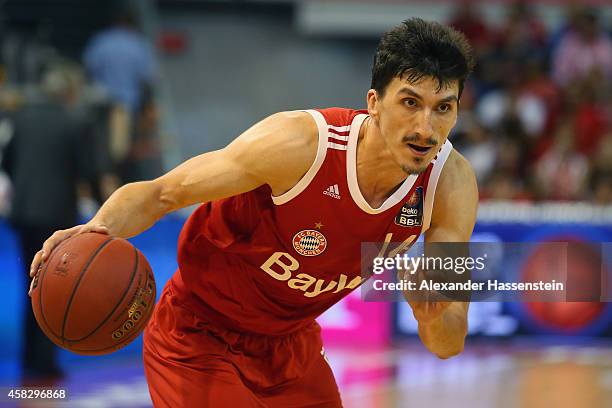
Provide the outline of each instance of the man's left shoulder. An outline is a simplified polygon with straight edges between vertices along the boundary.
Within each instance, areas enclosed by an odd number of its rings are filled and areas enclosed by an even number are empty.
[[[468,240],[474,227],[478,204],[478,191],[475,174],[470,163],[458,151],[452,150],[445,164],[436,189],[431,219],[431,228],[427,233],[426,241],[434,242],[463,242]]]
[[[445,163],[440,176],[438,190],[448,188],[452,190],[464,187],[476,187],[476,177],[472,166],[468,160],[455,149],[453,148],[449,154],[449,156]]]
[[[447,161],[446,166],[451,166],[454,171],[459,172],[467,176],[470,175],[474,175],[474,172],[470,162],[460,153],[454,148],[453,148],[449,154]]]

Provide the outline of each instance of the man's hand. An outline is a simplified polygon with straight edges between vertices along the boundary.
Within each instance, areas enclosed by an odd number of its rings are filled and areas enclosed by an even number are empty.
[[[42,249],[37,252],[34,257],[30,267],[30,272],[29,274],[31,278],[35,278],[42,268],[42,266],[47,260],[53,249],[57,247],[60,243],[73,236],[89,232],[93,232],[105,234],[109,234],[108,230],[105,226],[92,224],[87,224],[83,225],[79,225],[65,230],[59,230],[52,234],[44,243]],[[28,294],[30,296],[33,288],[34,279],[32,280]]]
[[[413,302],[408,302],[412,309],[413,314],[418,323],[427,325],[439,319],[445,311],[451,304],[451,302],[429,301],[417,301]]]
[[[463,351],[465,338],[467,331],[467,317],[468,303],[464,302],[422,302],[421,305],[430,305],[424,307],[430,310],[424,314],[419,320],[418,329],[419,336],[426,348],[440,358],[445,359],[457,355]],[[416,308],[411,304],[416,318],[420,312],[420,305]],[[437,311],[432,313],[432,309]]]
[[[408,290],[403,293],[406,300],[411,307],[415,319],[421,324],[428,324],[438,319],[451,303],[449,298],[438,292],[431,290]],[[420,289],[422,280],[433,279],[433,274],[428,271],[421,270],[413,274],[401,270],[398,274],[398,278],[408,281],[414,282],[416,287]]]

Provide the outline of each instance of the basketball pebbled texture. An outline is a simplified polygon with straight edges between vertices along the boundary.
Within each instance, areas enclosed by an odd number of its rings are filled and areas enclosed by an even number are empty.
[[[130,343],[141,333],[151,315],[155,302],[156,288],[153,274],[149,265],[142,253],[126,240],[96,233],[86,233],[69,238],[56,247],[43,265],[32,292],[32,306],[35,317],[43,332],[57,345],[79,354],[92,355],[111,353]]]

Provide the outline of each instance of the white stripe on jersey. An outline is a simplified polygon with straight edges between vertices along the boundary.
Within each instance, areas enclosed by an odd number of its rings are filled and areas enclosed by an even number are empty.
[[[348,134],[347,136],[342,136],[329,132],[328,135],[329,138],[331,138],[342,141],[348,141],[349,138]]]
[[[339,150],[347,150],[347,145],[344,145],[331,142],[328,142],[328,148]]]
[[[330,125],[328,125],[328,129],[332,129],[338,132],[347,132],[349,131],[351,127],[350,125],[339,127],[334,126]]]

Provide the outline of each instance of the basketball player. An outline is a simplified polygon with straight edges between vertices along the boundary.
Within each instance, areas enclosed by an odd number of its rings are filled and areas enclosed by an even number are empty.
[[[188,219],[179,238],[177,271],[165,287],[144,334],[144,366],[151,396],[156,407],[338,407],[342,405],[335,380],[324,356],[319,326],[314,319],[360,285],[360,243],[389,241],[407,247],[423,232],[427,242],[468,242],[475,222],[478,191],[471,166],[446,140],[457,119],[458,104],[464,82],[474,63],[464,36],[439,24],[412,18],[384,35],[375,56],[371,89],[367,92],[367,110],[329,109],[277,113],[252,126],[225,148],[192,158],[156,180],[129,184],[117,190],[89,223],[52,234],[32,263],[33,276],[58,242],[76,234],[92,231],[127,238],[141,233],[169,212],[198,203],[203,203]],[[467,328],[467,302],[412,302],[423,345],[442,359],[461,353]]]

